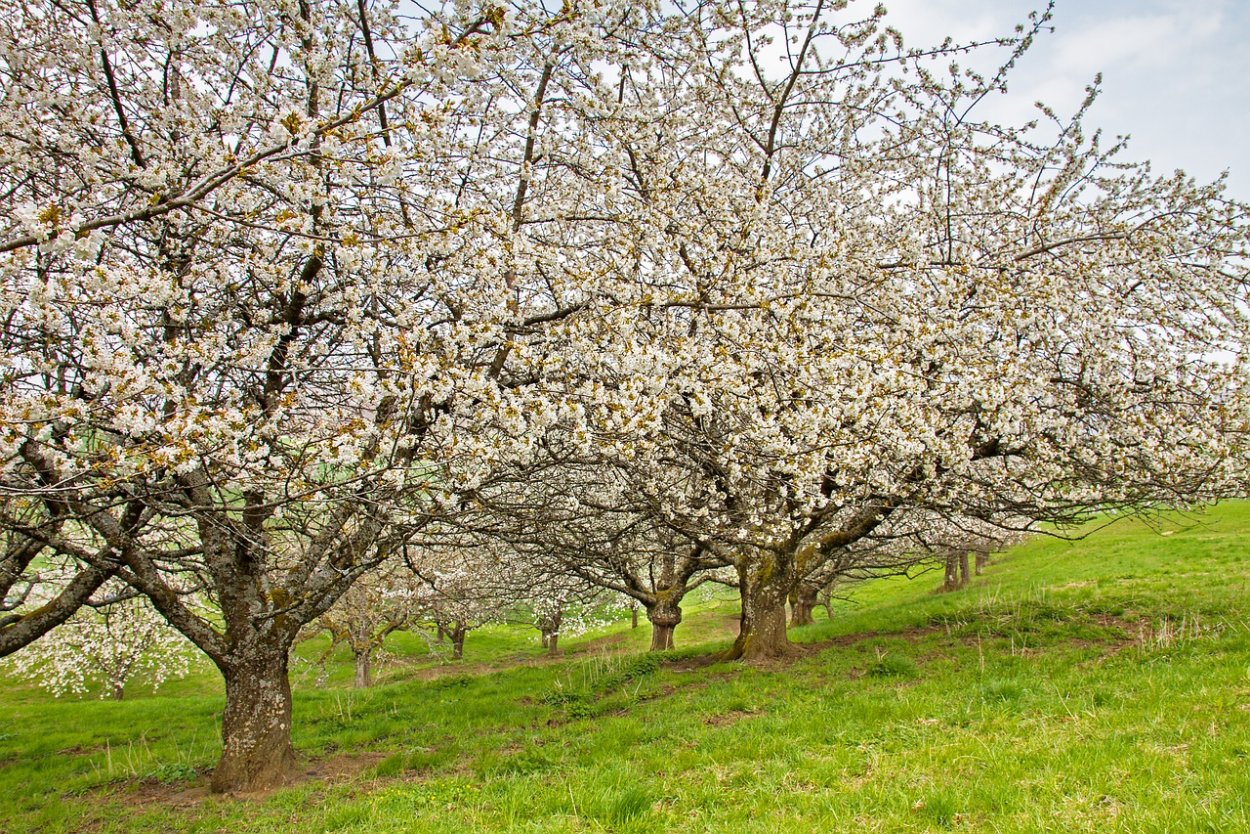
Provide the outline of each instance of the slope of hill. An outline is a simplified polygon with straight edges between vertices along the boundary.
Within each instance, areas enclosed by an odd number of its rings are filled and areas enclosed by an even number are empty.
[[[308,672],[296,686],[295,743],[309,763],[309,778],[265,796],[226,799],[207,795],[203,779],[217,752],[221,685],[208,670],[124,702],[51,698],[28,685],[0,676],[0,831],[7,832],[578,832],[968,831],[973,832],[1250,832],[1250,503],[1227,503],[1203,515],[1117,523],[1072,542],[1040,537],[1000,557],[967,589],[938,595],[939,575],[866,583],[793,637],[805,644],[804,656],[786,666],[750,667],[710,660],[732,638],[734,605],[707,598],[677,631],[678,653],[645,655],[645,627],[631,632],[627,623],[569,643],[562,659],[544,659],[531,635],[501,628],[471,635],[463,664],[440,663],[418,639],[403,635],[390,646],[395,657],[373,690],[353,691],[345,658],[319,686]]]

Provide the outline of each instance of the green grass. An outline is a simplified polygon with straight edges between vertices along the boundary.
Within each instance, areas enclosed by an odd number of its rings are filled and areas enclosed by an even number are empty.
[[[1201,517],[1118,523],[1074,542],[1039,537],[999,558],[968,589],[938,595],[939,574],[866,583],[814,625],[791,632],[812,651],[786,668],[697,662],[732,639],[734,603],[712,593],[691,606],[676,634],[680,650],[659,660],[642,654],[649,636],[624,624],[562,644],[566,654],[554,663],[542,658],[535,632],[501,627],[472,633],[458,665],[430,653],[424,639],[397,634],[376,688],[352,691],[346,655],[335,658],[323,687],[311,669],[296,665],[295,745],[320,775],[253,801],[204,797],[201,785],[217,754],[221,683],[207,668],[152,693],[132,686],[126,702],[51,698],[25,683],[0,679],[0,832],[539,832],[756,832],[825,830],[867,832],[1250,832],[1250,503],[1227,503]],[[300,657],[315,658],[325,644],[301,646]]]

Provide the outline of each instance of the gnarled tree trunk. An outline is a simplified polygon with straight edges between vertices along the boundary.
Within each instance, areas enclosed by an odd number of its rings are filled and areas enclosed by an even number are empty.
[[[557,609],[554,613],[542,616],[539,621],[539,626],[542,636],[542,646],[547,649],[549,654],[553,655],[557,654],[559,633],[563,614],[562,610]]]
[[[464,644],[468,629],[465,625],[458,623],[449,631],[452,641],[453,651],[452,658],[458,660],[463,659]]]
[[[674,631],[682,620],[682,613],[679,603],[671,598],[659,599],[647,608],[647,617],[652,626],[652,632],[651,651],[662,651],[674,649]]]
[[[368,688],[372,683],[372,673],[371,664],[373,648],[370,647],[353,652],[355,669],[354,686],[357,688]]]
[[[786,602],[796,582],[793,560],[771,552],[759,554],[757,558],[742,561],[737,565],[742,603],[742,616],[740,633],[733,646],[726,654],[726,659],[762,660],[792,656],[798,651],[786,635]]]
[[[814,624],[813,611],[818,604],[819,588],[806,582],[800,582],[790,595],[791,615],[790,623],[792,627]]]
[[[287,782],[296,767],[296,758],[291,743],[292,699],[288,676],[288,652],[285,647],[278,651],[256,652],[241,660],[235,660],[222,666],[226,687],[226,704],[222,723],[223,753],[210,782],[215,792],[269,789]]]

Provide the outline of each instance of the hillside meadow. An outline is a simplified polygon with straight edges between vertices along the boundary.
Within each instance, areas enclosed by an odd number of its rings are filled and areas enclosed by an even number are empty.
[[[1040,536],[999,556],[967,589],[939,594],[940,571],[854,586],[811,626],[792,631],[805,653],[793,663],[755,666],[715,661],[735,634],[737,603],[727,589],[703,596],[687,608],[674,653],[647,654],[648,630],[625,622],[562,643],[560,657],[545,658],[534,630],[497,626],[471,633],[460,663],[411,633],[393,635],[375,688],[353,690],[350,657],[336,657],[322,676],[313,663],[325,642],[303,643],[295,667],[294,742],[306,765],[302,780],[262,795],[219,797],[207,793],[207,776],[220,748],[221,681],[207,664],[154,693],[132,683],[123,702],[52,696],[0,670],[0,832],[550,832],[759,832],[819,830],[869,832],[1229,832],[1250,830],[1250,503],[1235,502],[1198,513],[1090,526],[1075,541]]]

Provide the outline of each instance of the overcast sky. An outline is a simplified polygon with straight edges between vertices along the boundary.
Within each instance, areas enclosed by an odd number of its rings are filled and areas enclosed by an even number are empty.
[[[1087,123],[1104,129],[1107,134],[1131,134],[1129,157],[1152,160],[1156,172],[1165,173],[1180,167],[1201,180],[1212,180],[1227,168],[1231,196],[1250,201],[1250,0],[1057,0],[1053,24],[1055,31],[1040,37],[1011,80],[1010,105],[1021,117],[1038,98],[1066,113],[1078,104],[1097,71],[1103,73],[1103,92]],[[1005,33],[1043,3],[1024,0],[885,0],[891,24],[902,31],[911,45],[939,41],[944,34],[964,42]]]

